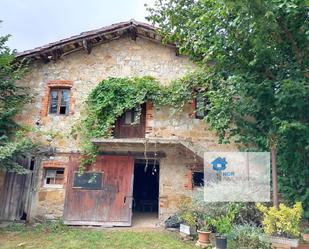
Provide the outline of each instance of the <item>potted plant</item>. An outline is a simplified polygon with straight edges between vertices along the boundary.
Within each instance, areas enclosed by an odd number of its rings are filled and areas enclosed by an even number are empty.
[[[291,208],[290,208],[283,204],[280,204],[278,209],[275,207],[267,207],[261,204],[257,204],[257,208],[262,212],[263,216],[262,225],[263,223],[263,229],[266,235],[268,240],[272,243],[276,244],[280,244],[292,247],[297,247],[299,242],[300,230],[300,224],[303,210],[300,202],[298,202]]]
[[[227,247],[227,234],[231,231],[233,226],[233,222],[238,211],[239,211],[237,207],[235,206],[231,206],[225,215],[221,215],[220,217],[212,219],[210,222],[211,225],[213,225],[217,233],[216,236],[216,248],[219,249],[226,249]]]
[[[309,228],[305,228],[307,229],[304,229],[303,236],[303,240],[307,242],[309,242]]]
[[[202,244],[210,244],[209,237],[211,233],[210,228],[209,230],[209,226],[205,221],[205,225],[201,227],[201,228],[197,230],[198,236],[198,241]]]
[[[214,222],[212,223],[215,228],[216,232],[215,239],[216,237],[216,248],[219,249],[226,249],[227,247],[227,238],[226,236],[230,230],[231,230],[232,226],[231,222],[227,218],[227,216],[223,216],[219,218],[212,221]]]

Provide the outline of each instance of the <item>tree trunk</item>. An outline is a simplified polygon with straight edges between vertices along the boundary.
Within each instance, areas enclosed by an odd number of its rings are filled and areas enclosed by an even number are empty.
[[[272,181],[273,199],[273,203],[274,207],[278,208],[279,207],[278,192],[278,187],[277,172],[276,155],[276,150],[274,146],[271,148],[272,164]]]

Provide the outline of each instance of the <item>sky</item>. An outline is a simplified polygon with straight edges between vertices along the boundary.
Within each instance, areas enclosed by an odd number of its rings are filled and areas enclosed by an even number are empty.
[[[152,5],[155,0],[0,0],[0,19],[3,23],[0,23],[0,36],[10,34],[11,36],[7,44],[10,48],[15,49],[20,52],[28,49],[32,49],[39,46],[78,34],[82,32],[95,29],[115,23],[123,21],[128,21],[133,18],[137,21],[146,22],[145,17],[147,14],[144,4]]]

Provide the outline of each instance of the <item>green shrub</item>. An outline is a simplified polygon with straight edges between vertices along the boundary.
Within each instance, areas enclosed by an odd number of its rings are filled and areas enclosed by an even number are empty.
[[[298,237],[300,234],[300,224],[303,211],[301,202],[296,202],[296,204],[291,208],[281,203],[278,209],[275,207],[267,207],[261,204],[257,204],[257,208],[263,213],[263,220],[262,222],[264,231],[267,235],[271,235],[289,237]]]
[[[177,205],[177,206],[179,210],[178,216],[179,214],[179,219],[184,223],[192,228],[196,228],[197,224],[197,217],[192,205],[192,202],[190,198],[189,198],[184,197],[180,199]]]
[[[261,212],[257,209],[256,204],[252,202],[248,202],[246,203],[241,203],[240,205],[239,212],[236,214],[235,223],[239,225],[243,225],[248,224],[259,227],[260,226],[262,225],[262,216]]]
[[[190,210],[185,210],[187,211],[183,211],[180,215],[180,218],[182,222],[183,222],[187,225],[193,228],[195,228],[197,224],[196,221],[196,216],[194,212]]]
[[[243,224],[245,225],[237,225],[233,226],[233,227],[228,235],[228,248],[231,249],[270,249],[271,247],[270,243],[264,242],[266,241],[261,241],[260,239],[263,235],[261,228],[256,227],[248,224]]]

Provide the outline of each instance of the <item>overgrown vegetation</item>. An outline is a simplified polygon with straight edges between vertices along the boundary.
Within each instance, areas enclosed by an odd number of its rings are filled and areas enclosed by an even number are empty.
[[[31,140],[24,136],[22,128],[16,123],[14,118],[21,110],[24,104],[30,101],[29,93],[25,87],[17,86],[16,81],[22,76],[26,69],[24,64],[20,63],[14,63],[15,56],[15,52],[9,49],[5,44],[10,36],[2,36],[0,39],[0,170],[5,170],[23,173],[25,172],[23,167],[16,162],[16,157],[30,150],[32,146]]]
[[[110,137],[116,121],[125,111],[139,106],[147,101],[153,102],[157,107],[161,105],[167,105],[177,110],[182,109],[184,105],[194,98],[195,93],[193,89],[205,90],[207,86],[207,81],[203,79],[204,75],[201,71],[197,71],[181,79],[173,81],[169,86],[161,86],[158,81],[152,77],[130,78],[109,78],[100,82],[89,95],[86,101],[85,109],[83,114],[84,118],[78,124],[73,131],[73,135],[80,135],[84,153],[84,159],[82,162],[82,166],[88,165],[95,161],[97,150],[91,141],[92,138],[103,137]],[[83,166],[79,169],[83,170]]]
[[[279,177],[279,190],[285,199],[291,203],[299,200],[303,203],[306,217],[309,217],[309,181],[309,169],[308,165],[309,157],[309,75],[308,71],[309,59],[309,33],[308,2],[301,0],[271,0],[267,1],[253,0],[236,1],[226,0],[185,0],[176,2],[172,0],[161,0],[155,2],[155,8],[148,8],[150,15],[148,19],[160,27],[160,31],[167,41],[175,42],[179,47],[181,53],[186,54],[204,68],[205,78],[210,80],[208,91],[211,106],[207,119],[210,127],[216,131],[221,142],[236,141],[249,151],[276,151]]]

